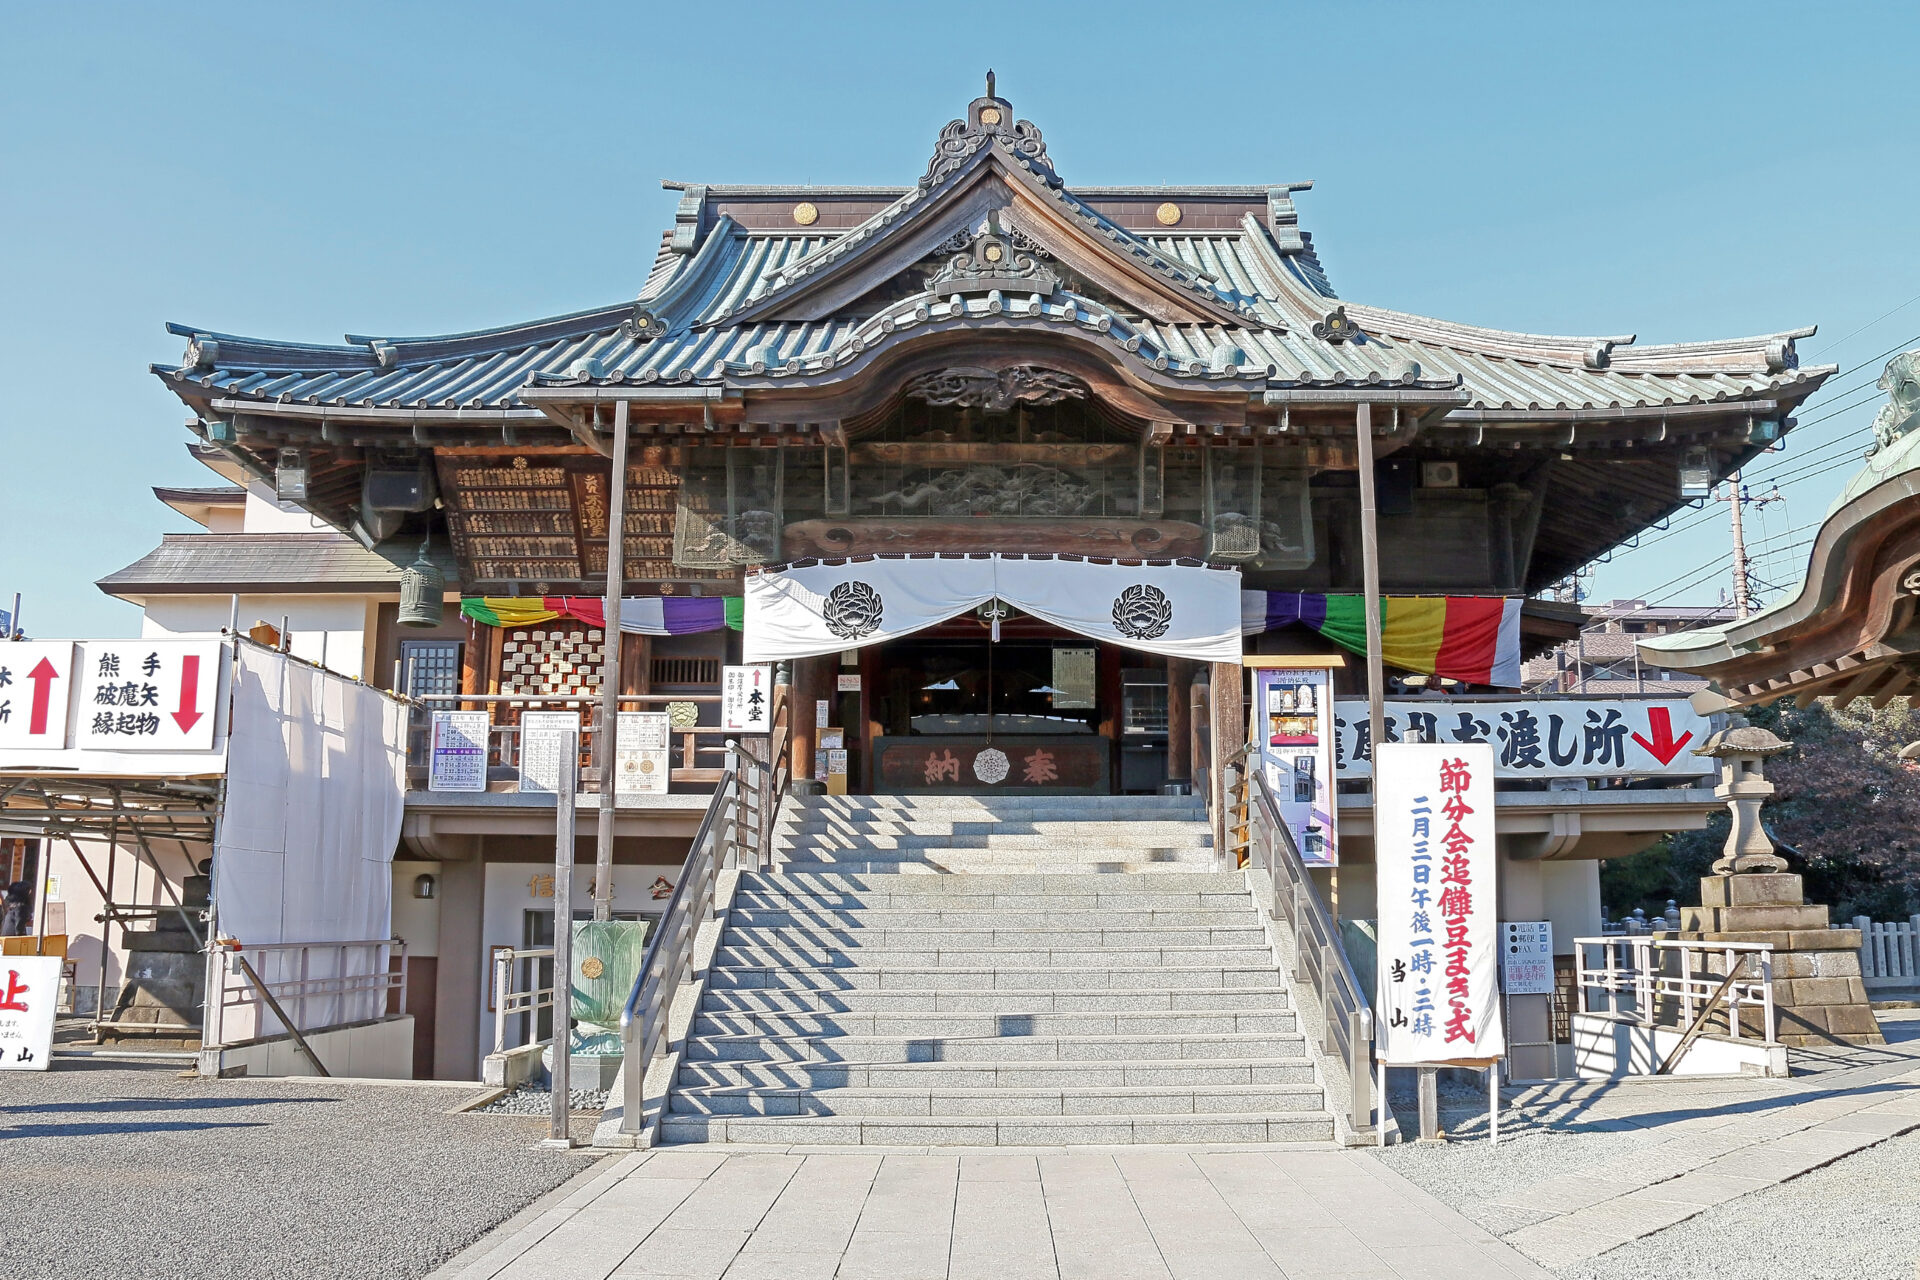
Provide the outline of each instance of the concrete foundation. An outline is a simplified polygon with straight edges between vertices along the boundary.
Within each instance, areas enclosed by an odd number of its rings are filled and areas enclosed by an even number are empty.
[[[1860,966],[1861,931],[1850,928],[1828,928],[1829,908],[1805,903],[1801,876],[1788,873],[1741,873],[1702,877],[1702,906],[1682,909],[1680,940],[1771,944],[1778,1039],[1787,1046],[1802,1047],[1839,1042],[1866,1045],[1886,1043],[1869,1002]]]

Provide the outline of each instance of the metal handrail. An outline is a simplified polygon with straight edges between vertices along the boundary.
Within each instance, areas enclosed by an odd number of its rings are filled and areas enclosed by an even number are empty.
[[[267,1009],[290,1032],[320,1030],[358,1020],[347,1016],[349,1003],[363,1003],[380,1011],[405,1015],[408,971],[407,944],[399,937],[388,938],[245,944],[230,940],[215,945],[219,960],[213,967],[214,984],[205,1005],[210,1023],[203,1038],[209,1046],[243,1042],[261,1036],[259,1007],[270,1005],[265,996],[293,1005],[293,1022],[288,1023],[279,1009]],[[270,955],[292,959],[297,966],[291,974],[279,973],[269,982],[266,973],[255,967],[248,984],[236,986],[227,980],[239,972],[241,957]],[[255,1005],[253,1035],[228,1041],[228,1011]],[[313,976],[311,966],[315,953],[333,953],[335,973]],[[349,953],[372,952],[364,973],[348,973]],[[308,1018],[308,1002],[325,1001],[326,1021],[315,1022]]]
[[[1776,1043],[1777,1027],[1771,944],[1671,939],[1646,935],[1606,935],[1574,938],[1576,1009],[1582,1013],[1600,1013],[1650,1028],[1685,1028],[1718,997],[1727,1001],[1723,1017],[1729,1039],[1756,1039],[1743,1014],[1758,1012],[1758,1041]],[[1749,957],[1754,965],[1749,976],[1738,976],[1736,966]],[[1599,966],[1588,963],[1593,948],[1600,951]],[[1720,962],[1717,972],[1707,963],[1710,959]]]
[[[1316,993],[1322,1017],[1321,1051],[1338,1056],[1348,1083],[1351,1127],[1357,1135],[1378,1131],[1373,1069],[1373,1015],[1363,987],[1351,967],[1339,939],[1338,926],[1312,880],[1261,770],[1250,769],[1248,788],[1248,868],[1264,871],[1270,891],[1269,916],[1286,922],[1293,937],[1293,979]]]
[[[539,1041],[538,1013],[553,1006],[556,983],[551,976],[544,987],[539,985],[538,961],[554,959],[555,947],[522,948],[504,948],[494,953],[494,1054],[506,1052],[506,1028],[508,1019],[515,1015],[529,1015],[526,1044]],[[524,988],[517,987],[516,968],[523,964],[531,964],[530,985]]]
[[[765,851],[783,790],[775,787],[780,752],[765,763],[744,755],[734,744],[655,933],[648,945],[620,1018],[624,1065],[625,1104],[621,1111],[620,1132],[641,1134],[645,1120],[645,1073],[650,1064],[668,1051],[673,1003],[681,988],[692,976],[697,927],[709,916],[720,871],[744,866],[756,870],[765,865]]]

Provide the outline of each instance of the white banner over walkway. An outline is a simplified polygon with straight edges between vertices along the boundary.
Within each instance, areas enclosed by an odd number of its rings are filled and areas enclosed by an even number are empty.
[[[752,663],[833,653],[903,637],[997,599],[1065,630],[1137,650],[1202,661],[1237,662],[1242,654],[1239,571],[1191,563],[1133,563],[1060,557],[997,555],[929,555],[818,562],[748,574],[745,588],[744,661]]]
[[[1494,758],[1489,744],[1392,744],[1383,745],[1375,811],[1378,933],[1376,1011],[1376,1055],[1389,1066],[1482,1060],[1503,1056],[1504,1040],[1497,984],[1497,863],[1494,823]]]
[[[1385,740],[1392,745],[1414,730],[1428,743],[1487,743],[1494,746],[1498,778],[1688,777],[1714,771],[1714,761],[1693,753],[1709,736],[1710,723],[1684,699],[1599,699],[1571,696],[1551,696],[1536,698],[1465,699],[1452,697],[1385,702]],[[1372,773],[1369,713],[1364,699],[1339,699],[1335,707],[1335,767],[1340,778],[1366,778]]]

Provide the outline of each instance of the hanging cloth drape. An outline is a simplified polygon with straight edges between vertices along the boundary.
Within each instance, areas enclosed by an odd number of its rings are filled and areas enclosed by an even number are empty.
[[[1382,596],[1382,659],[1388,666],[1489,687],[1520,687],[1521,679],[1519,626],[1522,601],[1514,598]],[[1242,631],[1250,635],[1291,625],[1305,625],[1352,652],[1366,654],[1363,596],[1356,594],[1327,595],[1272,591],[1243,592]]]
[[[743,660],[760,662],[838,652],[911,634],[997,599],[1063,629],[1130,648],[1196,660],[1238,662],[1241,652],[1239,571],[1197,564],[1101,562],[1069,557],[992,555],[905,556],[809,563],[747,574]]]
[[[620,629],[624,634],[675,635],[742,627],[743,601],[740,597],[642,597],[622,599]],[[523,627],[564,617],[597,627],[604,626],[604,600],[599,597],[488,597],[462,599],[462,615],[492,626]]]

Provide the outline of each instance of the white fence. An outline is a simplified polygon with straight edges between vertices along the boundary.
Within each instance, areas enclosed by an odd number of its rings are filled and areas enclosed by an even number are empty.
[[[1771,1043],[1775,1032],[1771,945],[1668,940],[1643,936],[1575,938],[1577,1012],[1602,1013],[1646,1025],[1687,1029],[1716,996],[1725,1003],[1711,1030],[1733,1039],[1752,1038]],[[1727,980],[1741,960],[1738,977]]]
[[[307,1033],[405,1014],[407,960],[404,940],[390,939],[232,945],[217,948],[211,969],[214,985],[207,995],[207,1046],[231,1046],[285,1033],[287,1028],[266,998],[269,994],[300,1032]]]
[[[527,949],[498,948],[494,954],[493,995],[494,1017],[493,1054],[500,1055],[511,1049],[541,1043],[547,1038],[540,1031],[541,1014],[553,1008],[555,990],[551,968],[555,953],[554,947]],[[509,1021],[518,1018],[517,1030],[510,1034]]]
[[[1864,916],[1854,918],[1851,926],[1862,931],[1861,974],[1870,982],[1890,983],[1920,981],[1920,913],[1903,922],[1876,922]]]

